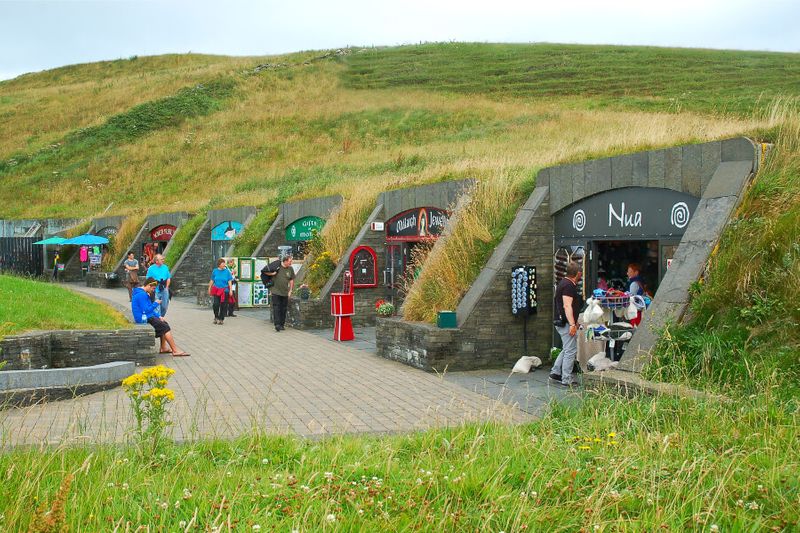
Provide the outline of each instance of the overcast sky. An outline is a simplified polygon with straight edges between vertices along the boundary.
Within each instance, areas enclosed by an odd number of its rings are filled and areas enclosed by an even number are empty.
[[[800,52],[800,0],[546,0],[410,0],[388,2],[379,0],[88,0],[16,1],[0,0],[0,79],[69,64],[146,55],[193,52],[233,55],[260,55],[358,45],[390,45],[437,41],[600,43],[762,50]]]

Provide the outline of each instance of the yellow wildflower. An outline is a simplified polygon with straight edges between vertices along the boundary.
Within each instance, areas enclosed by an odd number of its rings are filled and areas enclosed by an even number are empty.
[[[152,398],[160,400],[165,399],[169,401],[172,401],[176,398],[173,390],[165,388],[154,388],[150,390],[150,394]]]
[[[610,434],[609,432],[607,436],[610,438],[612,438],[616,437],[616,433],[615,432],[611,432]]]
[[[140,374],[135,374],[125,378],[122,382],[122,386],[126,389],[136,389],[146,384],[146,378]]]
[[[590,446],[582,445],[577,448],[580,450],[586,451],[591,450],[591,448]]]

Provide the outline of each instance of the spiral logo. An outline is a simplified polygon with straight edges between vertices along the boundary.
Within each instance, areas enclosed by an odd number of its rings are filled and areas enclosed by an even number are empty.
[[[580,209],[575,211],[573,215],[573,220],[572,224],[574,229],[577,231],[583,231],[586,225],[586,213]]]
[[[671,214],[671,224],[678,228],[684,228],[688,224],[690,216],[689,208],[687,204],[683,202],[678,202],[672,207]]]

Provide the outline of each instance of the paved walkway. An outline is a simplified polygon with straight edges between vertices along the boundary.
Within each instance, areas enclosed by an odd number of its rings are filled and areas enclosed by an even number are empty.
[[[509,380],[518,392],[545,387],[540,395],[514,396],[510,405],[501,380],[506,373],[460,373],[442,377],[374,356],[366,343],[357,347],[328,340],[317,334],[292,330],[276,333],[266,321],[266,311],[242,314],[226,321],[224,326],[212,325],[212,311],[178,299],[171,301],[168,317],[179,346],[193,355],[185,359],[159,355],[159,362],[177,370],[170,383],[178,398],[172,407],[173,437],[180,440],[208,437],[228,438],[252,432],[293,433],[304,436],[367,432],[400,432],[486,419],[513,422],[529,421],[552,394],[563,395],[563,391],[547,388],[544,371]],[[0,445],[123,440],[131,422],[127,398],[120,388],[75,399],[26,408],[0,411]],[[127,307],[127,291],[73,287],[85,293]],[[521,388],[516,381],[526,381]]]

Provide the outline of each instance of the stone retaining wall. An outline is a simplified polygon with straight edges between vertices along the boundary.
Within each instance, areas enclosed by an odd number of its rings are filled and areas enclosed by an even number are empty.
[[[398,318],[378,318],[376,324],[376,333],[377,351],[383,357],[394,360],[428,371],[442,372],[446,370],[457,370],[462,369],[463,365],[454,344],[459,333],[456,329],[441,329],[429,324],[406,322]]]
[[[3,370],[19,370],[87,366],[116,361],[131,361],[139,365],[153,365],[156,361],[154,332],[149,325],[131,329],[107,330],[39,331],[7,336],[0,341],[0,360],[8,362]]]

